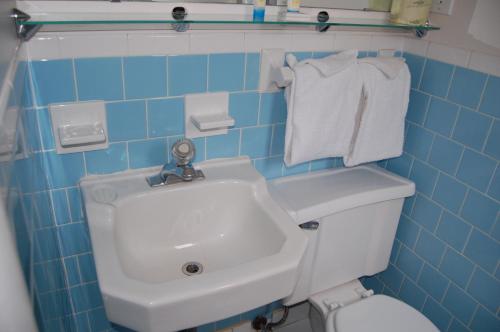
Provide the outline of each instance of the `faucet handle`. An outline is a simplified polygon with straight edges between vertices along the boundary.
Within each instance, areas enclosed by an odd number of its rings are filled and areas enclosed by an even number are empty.
[[[179,139],[172,147],[172,154],[178,166],[185,166],[191,163],[195,156],[195,147],[193,143],[190,139]]]

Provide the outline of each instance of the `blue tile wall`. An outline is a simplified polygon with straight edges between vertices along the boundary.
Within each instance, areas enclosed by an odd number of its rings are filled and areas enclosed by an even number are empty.
[[[33,186],[47,194],[31,195],[25,201],[36,209],[37,230],[34,237],[36,249],[36,282],[40,284],[39,303],[52,305],[40,312],[46,331],[72,330],[79,331],[124,330],[107,321],[100,296],[87,227],[83,217],[78,180],[87,174],[104,174],[130,169],[162,165],[169,160],[168,147],[184,134],[184,94],[211,91],[230,91],[230,112],[237,124],[225,135],[194,139],[198,161],[214,158],[247,155],[251,157],[256,168],[268,179],[304,172],[342,166],[340,158],[330,158],[286,168],[283,163],[286,106],[282,92],[258,93],[260,55],[256,53],[221,54],[82,59],[32,62],[30,69],[34,77],[36,114],[28,124],[40,135],[31,137],[35,153],[32,160],[19,162],[19,170],[34,168],[46,173],[46,179],[36,179],[31,185],[20,179],[21,187]],[[377,276],[362,279],[365,284],[379,292],[400,298],[425,314],[443,331],[498,331],[500,234],[499,209],[500,191],[499,144],[500,78],[405,53],[412,75],[412,88],[407,119],[407,135],[403,156],[379,163],[384,168],[416,181],[417,195],[406,200],[388,269]],[[47,107],[52,102],[76,101],[90,99],[105,99],[110,142],[109,149],[64,155],[55,154]],[[252,317],[259,312],[268,314],[271,307],[265,307],[201,327],[200,331],[212,331]],[[307,52],[300,57],[320,57],[328,54]]]
[[[125,93],[126,99],[137,99],[157,97],[167,96],[167,77],[166,72],[167,68],[166,57],[162,56],[146,56],[142,57],[128,57],[124,58],[123,63]],[[146,80],[150,84],[143,84]]]
[[[500,78],[467,69],[405,53],[412,75],[412,88],[407,123],[408,129],[403,158],[410,161],[409,178],[416,182],[417,196],[405,202],[388,271],[364,280],[366,285],[375,284],[384,293],[388,293],[401,299],[425,314],[443,331],[500,331],[500,306],[500,177],[499,156],[500,136],[496,127],[500,116]],[[384,167],[401,174],[399,163],[387,162]]]
[[[119,100],[123,99],[123,85],[122,62],[122,58],[90,58],[88,59],[79,59],[75,60],[75,65],[76,81],[79,100]]]

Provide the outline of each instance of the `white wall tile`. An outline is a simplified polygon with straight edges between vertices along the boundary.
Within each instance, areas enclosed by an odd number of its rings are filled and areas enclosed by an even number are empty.
[[[292,51],[334,51],[334,42],[335,34],[331,33],[324,33],[317,32],[313,33],[298,33],[292,34]]]
[[[427,57],[436,60],[456,65],[466,67],[468,63],[470,55],[470,51],[465,50],[463,49],[450,47],[442,44],[430,43],[427,53]]]
[[[471,55],[468,67],[471,69],[497,76],[500,76],[500,57],[488,55],[481,53],[476,52],[472,52]]]
[[[373,35],[371,39],[371,45],[369,49],[370,50],[392,49],[401,51],[404,47],[404,39],[402,36],[396,35]]]
[[[185,54],[189,53],[189,35],[182,33],[169,33],[147,32],[141,33],[127,33],[128,55],[132,56],[145,55],[157,55],[180,54]]]
[[[245,52],[245,36],[243,32],[196,32],[198,31],[190,33],[190,52],[194,54],[215,53],[232,53]]]
[[[248,52],[260,52],[261,49],[272,48],[279,48],[284,49],[287,51],[292,51],[292,34],[288,32],[287,33],[271,32],[249,32],[245,34],[245,50]]]
[[[409,37],[405,39],[404,51],[407,52],[425,57],[427,55],[428,45],[429,47],[429,42],[425,40]]]
[[[114,33],[100,32],[84,33],[64,33],[59,35],[59,39],[61,50],[61,55],[66,58],[87,57],[98,57],[121,56],[127,55],[127,44],[126,33],[122,32]]]
[[[41,34],[39,33],[25,44],[27,48],[27,54],[31,60],[56,59],[60,59],[61,55],[58,37],[54,34]]]
[[[193,31],[184,33],[153,31],[104,32],[100,31],[90,32],[40,32],[23,46],[25,57],[33,60],[81,57],[96,57],[138,55],[158,55],[200,53],[244,52],[259,52],[263,48],[282,48],[288,51],[320,51],[352,49],[367,50],[388,49],[386,48],[403,49],[407,52],[491,74],[500,76],[500,57],[465,50],[410,37],[404,37],[397,34],[369,33],[342,31],[324,33],[285,30],[281,31]]]
[[[370,50],[371,44],[371,36],[364,34],[355,34],[347,32],[342,32],[337,34],[336,35],[334,49],[337,50],[347,50],[351,49],[364,50]]]

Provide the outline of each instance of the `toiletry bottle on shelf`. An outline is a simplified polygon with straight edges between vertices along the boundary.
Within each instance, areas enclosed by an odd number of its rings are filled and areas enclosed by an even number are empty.
[[[256,21],[264,21],[265,13],[266,0],[254,0],[253,16],[253,20]]]
[[[427,22],[430,10],[432,6],[432,0],[393,0],[391,6],[390,21],[394,23],[400,24],[419,25],[423,25]]]
[[[288,0],[287,5],[287,11],[290,12],[299,12],[300,8],[300,0]]]

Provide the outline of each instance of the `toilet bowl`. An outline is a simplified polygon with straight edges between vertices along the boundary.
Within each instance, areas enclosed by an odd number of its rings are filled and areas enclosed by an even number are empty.
[[[308,247],[303,259],[298,281],[292,294],[282,301],[286,305],[291,305],[307,300],[311,303],[310,321],[313,332],[401,332],[432,332],[439,331],[426,317],[408,305],[396,299],[383,295],[374,295],[373,291],[365,289],[358,278],[373,275],[387,269],[392,246],[405,197],[413,196],[416,187],[413,182],[375,166],[362,166],[360,167],[331,170],[278,179],[269,183],[269,190],[274,199],[286,210],[308,237]]]

